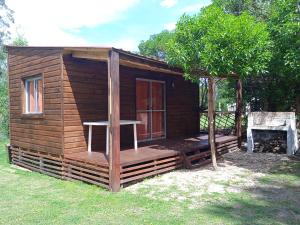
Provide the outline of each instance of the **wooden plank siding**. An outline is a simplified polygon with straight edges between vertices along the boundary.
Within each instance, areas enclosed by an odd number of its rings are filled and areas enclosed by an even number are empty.
[[[87,151],[88,127],[82,125],[84,121],[107,120],[107,108],[108,104],[107,85],[107,64],[103,62],[97,62],[89,60],[72,58],[69,54],[63,57],[63,80],[64,102],[64,153]],[[93,136],[92,149],[105,149],[105,127],[93,127]]]
[[[58,154],[87,151],[88,128],[82,125],[84,121],[108,120],[108,110],[107,63],[83,59],[76,59],[67,54],[62,57],[62,50],[58,48],[49,49],[37,48],[12,48],[8,50],[10,110],[10,133],[11,145],[43,152]],[[198,86],[184,80],[182,76],[120,66],[120,119],[136,120],[136,78],[141,78],[166,81],[166,114],[167,138],[192,135],[197,134],[199,117],[198,112]],[[42,73],[44,86],[44,118],[25,118],[22,114],[22,104],[24,104],[22,85],[22,77],[36,75]],[[103,151],[105,147],[105,127],[93,127],[93,138],[92,149],[96,151]],[[133,135],[132,126],[121,126],[121,148],[129,148],[133,147]]]
[[[62,66],[61,55],[62,53],[60,49],[29,49],[8,49],[9,88],[10,104],[10,142],[12,146],[16,146],[27,149],[54,154],[63,154],[63,140],[62,135],[63,129],[61,88],[62,84]],[[42,75],[43,79],[43,94],[44,102],[43,117],[39,118],[25,117],[23,114],[23,108],[24,100],[22,79],[27,76],[32,76],[34,75]]]
[[[107,63],[103,62],[74,58],[67,55],[63,57],[63,80],[64,102],[63,106],[64,112],[64,153],[69,153],[87,151],[88,131],[88,127],[82,125],[84,121],[108,120],[108,96]],[[148,79],[161,80],[166,82],[166,114],[167,138],[194,135],[199,132],[198,93],[198,86],[188,81],[185,81],[182,76],[143,70],[120,66],[120,120],[136,120],[136,78],[143,78]],[[92,151],[104,151],[106,138],[105,127],[99,127],[93,126]],[[133,148],[133,135],[132,126],[121,126],[121,148]]]
[[[166,93],[166,134],[167,138],[184,137],[197,134],[199,130],[198,96],[198,86],[188,81],[185,81],[183,77],[177,75],[157,73],[156,72],[130,68],[120,66],[120,89],[121,119],[124,120],[136,120],[136,79],[138,78],[165,81]],[[121,146],[133,147],[133,137],[132,126],[121,126]]]

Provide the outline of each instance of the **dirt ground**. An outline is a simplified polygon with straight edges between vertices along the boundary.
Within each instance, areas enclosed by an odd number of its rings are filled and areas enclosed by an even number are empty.
[[[263,153],[248,153],[240,150],[225,154],[221,160],[218,160],[219,169],[215,172],[210,165],[194,170],[178,170],[155,177],[125,188],[125,190],[137,194],[141,193],[151,198],[158,199],[163,199],[167,201],[172,200],[183,202],[189,202],[192,208],[201,206],[201,204],[206,204],[210,195],[219,194],[223,194],[238,193],[251,190],[251,194],[256,195],[260,195],[258,186],[267,185],[257,181],[266,175],[273,168],[280,165],[284,162],[288,162],[292,159],[283,154]],[[282,190],[280,194],[283,199],[290,193],[282,193]],[[273,193],[268,196],[268,193],[265,197],[270,197]],[[271,185],[274,187],[275,183]]]

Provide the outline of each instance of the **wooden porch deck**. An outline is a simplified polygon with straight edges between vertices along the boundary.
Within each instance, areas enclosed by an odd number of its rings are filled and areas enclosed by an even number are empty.
[[[146,143],[140,143],[138,150],[132,149],[125,149],[121,150],[120,155],[120,162],[121,166],[130,166],[130,165],[166,157],[181,155],[182,152],[189,152],[195,150],[208,150],[208,135],[201,135],[189,138],[167,139],[154,141]],[[96,165],[103,166],[109,166],[108,157],[104,152],[95,151],[90,153],[86,151],[86,152],[73,153],[64,155],[65,159],[73,160]],[[230,136],[216,135],[216,144],[217,146],[231,141],[236,140],[236,136]]]
[[[200,135],[189,138],[169,139],[154,141],[150,143],[142,143],[137,150],[133,149],[123,149],[120,153],[120,172],[121,170],[120,179],[122,185],[142,179],[147,177],[184,167],[189,168],[199,167],[210,162],[210,154],[207,135]],[[103,152],[92,152],[90,153],[86,152],[67,154],[64,155],[65,176],[71,179],[75,179],[103,186],[107,186],[109,183],[109,163],[108,156]],[[232,149],[237,148],[237,136],[228,136],[216,135],[216,145],[219,155]]]
[[[175,169],[184,167],[190,169],[198,167],[211,162],[211,157],[209,148],[207,135],[199,135],[194,137],[189,138],[169,139],[140,144],[140,146],[137,150],[131,149],[125,149],[120,152],[120,182],[123,186],[151,176],[167,172]],[[11,161],[15,164],[26,168],[35,171],[63,179],[78,180],[109,188],[109,165],[108,158],[104,152],[91,152],[93,153],[84,152],[62,155],[51,155],[46,153],[38,152],[20,148],[15,146],[9,146],[8,149]],[[238,141],[236,136],[225,136],[217,135],[216,142],[217,156],[234,149],[238,148]]]

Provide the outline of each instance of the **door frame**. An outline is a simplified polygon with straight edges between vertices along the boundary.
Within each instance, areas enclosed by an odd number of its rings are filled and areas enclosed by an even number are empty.
[[[166,139],[166,132],[167,128],[166,117],[167,112],[166,101],[166,81],[160,80],[150,79],[140,78],[136,78],[135,83],[136,86],[138,80],[139,81],[145,81],[150,83],[150,101],[151,109],[149,110],[139,110],[145,112],[150,112],[150,125],[151,123],[150,132],[150,138],[141,140],[138,140],[139,143],[144,142],[157,140]],[[163,103],[164,110],[153,110],[152,107],[152,83],[162,83],[163,85],[163,95],[164,105]],[[151,114],[154,112],[164,112],[164,119],[163,117],[164,123],[164,133],[163,137],[159,137],[155,138],[152,137],[152,119],[153,115]],[[137,116],[138,109],[135,110],[136,116]],[[135,97],[137,97],[136,95]]]

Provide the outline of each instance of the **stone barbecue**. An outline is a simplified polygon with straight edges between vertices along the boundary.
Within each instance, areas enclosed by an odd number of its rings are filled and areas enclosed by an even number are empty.
[[[248,116],[247,139],[247,148],[248,152],[253,152],[254,148],[254,131],[259,130],[260,132],[264,130],[266,131],[282,131],[286,132],[286,136],[287,152],[288,155],[293,155],[298,149],[298,142],[296,124],[296,118],[294,112],[251,112]]]

